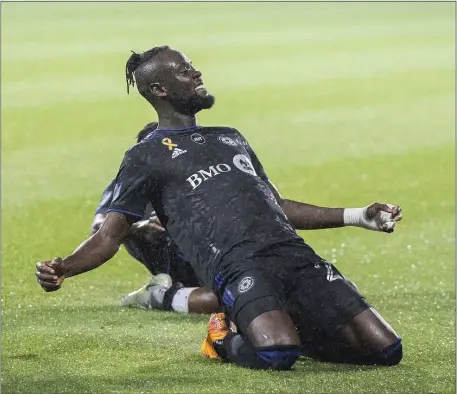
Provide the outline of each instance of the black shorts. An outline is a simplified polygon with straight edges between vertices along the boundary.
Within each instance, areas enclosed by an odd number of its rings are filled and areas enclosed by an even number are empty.
[[[339,331],[359,313],[370,307],[359,293],[349,285],[339,271],[332,265],[321,258],[306,244],[294,241],[271,246],[248,259],[225,265],[215,277],[214,290],[229,317],[237,326],[240,332],[245,333],[248,326],[257,316],[272,310],[283,310],[292,317],[302,338],[305,339],[315,332],[324,332],[329,335],[333,335]]]
[[[137,237],[130,237],[124,243],[125,248],[130,255],[145,266],[149,270],[152,275],[156,275],[160,273],[165,273],[171,276],[173,282],[181,282],[186,287],[199,287],[200,285],[196,275],[190,264],[182,258],[178,249],[175,244],[165,237],[157,237],[154,243]]]

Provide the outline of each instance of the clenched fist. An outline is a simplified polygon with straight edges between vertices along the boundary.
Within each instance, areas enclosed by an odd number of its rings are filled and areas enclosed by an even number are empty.
[[[36,265],[36,274],[37,280],[40,285],[46,292],[50,292],[58,290],[61,286],[62,283],[65,278],[65,272],[62,259],[59,256],[50,261],[38,262]]]
[[[394,231],[396,223],[402,219],[402,207],[390,204],[386,204],[374,203],[363,208],[350,208],[344,210],[344,221],[345,225],[350,226],[362,227],[363,228],[375,231],[380,231],[388,233],[392,233]]]

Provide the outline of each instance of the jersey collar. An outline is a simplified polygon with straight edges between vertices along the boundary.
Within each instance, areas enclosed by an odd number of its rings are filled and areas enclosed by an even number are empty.
[[[195,125],[193,126],[182,128],[158,128],[154,131],[156,132],[173,133],[175,132],[188,131],[199,129],[200,127],[199,125]]]

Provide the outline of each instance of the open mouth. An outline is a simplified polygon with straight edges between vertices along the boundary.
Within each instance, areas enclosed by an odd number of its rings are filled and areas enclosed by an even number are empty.
[[[199,84],[201,85],[198,85],[195,89],[196,92],[207,93],[207,89],[205,88],[203,84]]]

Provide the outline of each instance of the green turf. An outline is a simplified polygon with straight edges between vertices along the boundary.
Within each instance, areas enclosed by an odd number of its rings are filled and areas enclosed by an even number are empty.
[[[228,392],[391,393],[455,393],[455,312],[454,27],[454,3],[231,4],[139,4],[2,3],[2,393],[118,393],[181,392],[224,393]],[[146,281],[147,271],[122,252],[99,270],[67,281],[59,293],[42,293],[33,276],[35,261],[69,253],[87,236],[93,211],[104,185],[115,173],[136,132],[155,117],[136,92],[126,97],[123,70],[130,48],[139,51],[158,44],[168,44],[183,50],[204,73],[205,83],[217,97],[216,107],[198,117],[201,124],[233,125],[246,135],[275,183],[286,197],[329,206],[361,206],[377,200],[404,206],[404,220],[392,236],[352,228],[302,233],[312,246],[358,284],[365,296],[404,338],[404,362],[390,369],[336,365],[303,360],[289,373],[256,372],[206,361],[198,354],[208,317],[124,310],[119,307],[120,298]]]

